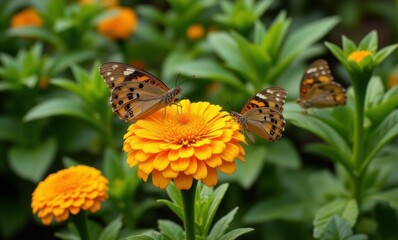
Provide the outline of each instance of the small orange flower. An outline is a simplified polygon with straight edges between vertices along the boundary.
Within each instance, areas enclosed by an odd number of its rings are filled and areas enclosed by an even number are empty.
[[[205,34],[205,30],[203,26],[199,24],[193,24],[188,27],[186,34],[188,39],[193,40],[197,40],[203,38]]]
[[[218,175],[217,170],[231,175],[236,169],[234,158],[243,160],[245,153],[241,143],[246,143],[243,135],[240,131],[240,127],[227,112],[221,110],[220,106],[204,102],[192,103],[188,100],[183,100],[176,104],[162,109],[146,118],[142,119],[131,125],[124,137],[125,140],[123,150],[128,153],[127,163],[132,167],[138,164],[138,176],[146,182],[149,175],[152,174],[152,184],[164,190],[172,180],[178,189],[190,189],[193,179],[200,180],[208,186],[214,186],[218,181]]]
[[[115,7],[108,11],[116,11],[116,15],[105,19],[100,22],[98,26],[98,32],[111,39],[121,39],[126,40],[136,29],[138,24],[138,20],[136,15],[133,9],[126,7]]]
[[[373,55],[373,52],[369,50],[357,50],[355,51],[350,53],[348,57],[348,60],[354,61],[358,63],[360,63],[366,56]]]
[[[43,23],[42,19],[34,8],[28,8],[18,13],[12,17],[11,22],[11,27],[14,28],[29,26],[41,26],[44,24]]]
[[[397,85],[398,85],[398,74],[396,73],[392,73],[388,76],[388,80],[387,84],[388,88],[392,88]]]
[[[70,213],[75,215],[79,213],[80,210],[88,210],[92,212],[97,212],[100,208],[100,202],[105,200],[109,197],[106,192],[108,189],[108,180],[102,175],[100,171],[92,167],[82,165],[78,165],[57,172],[49,175],[46,179],[40,182],[32,194],[32,200],[31,205],[33,213],[38,213],[38,215],[41,219],[43,224],[50,224],[54,216],[58,222],[64,221],[68,219]]]

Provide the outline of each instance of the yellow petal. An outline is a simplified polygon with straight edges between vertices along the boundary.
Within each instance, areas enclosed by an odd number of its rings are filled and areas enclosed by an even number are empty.
[[[221,160],[220,156],[216,155],[212,155],[210,158],[205,161],[205,162],[209,167],[214,168],[221,165],[222,163],[222,158]]]
[[[211,147],[213,154],[218,154],[224,151],[226,147],[226,144],[224,142],[213,140],[215,141],[211,141],[210,147]]]
[[[177,188],[181,190],[189,190],[192,185],[193,179],[191,175],[186,175],[182,173],[180,173],[177,178],[174,179],[174,182]]]
[[[200,160],[204,160],[210,158],[212,154],[212,149],[207,145],[203,145],[205,146],[197,147],[194,150],[194,152],[196,157]]]
[[[166,178],[164,178],[160,172],[155,170],[152,173],[152,181],[153,185],[154,185],[162,189],[165,189],[168,185],[170,181],[170,179]]]
[[[184,171],[188,168],[190,161],[190,159],[188,158],[180,158],[174,161],[172,161],[170,165],[173,170],[178,172],[179,171]]]
[[[170,150],[168,154],[168,159],[171,161],[177,160],[179,157],[179,150]]]
[[[191,147],[185,147],[185,146],[179,149],[179,154],[180,158],[188,158],[192,156],[193,156],[194,152],[194,149]]]
[[[195,157],[191,157],[190,159],[190,163],[188,167],[184,172],[184,173],[188,175],[193,174],[197,171],[197,159]]]
[[[170,179],[175,178],[178,176],[178,172],[173,170],[170,165],[169,167],[168,167],[164,170],[162,172],[163,177],[168,178]]]
[[[214,168],[207,168],[207,177],[203,178],[201,181],[206,185],[209,187],[215,186],[217,184],[218,180],[218,174],[216,169]]]
[[[158,153],[154,160],[153,165],[154,169],[156,169],[160,171],[164,170],[169,164],[170,162],[168,158],[168,151],[163,151],[159,153]]]
[[[207,167],[205,163],[203,162],[205,161],[197,160],[197,171],[193,174],[194,178],[199,180],[205,178],[207,175]]]
[[[234,162],[223,162],[223,164],[217,168],[222,172],[227,174],[231,174],[235,172],[236,170],[236,166]]]

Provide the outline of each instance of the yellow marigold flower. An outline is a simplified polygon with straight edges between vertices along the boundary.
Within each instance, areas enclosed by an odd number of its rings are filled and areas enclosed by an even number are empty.
[[[194,24],[189,26],[186,32],[187,38],[191,40],[197,40],[203,38],[205,34],[205,30],[203,26],[199,24]]]
[[[43,23],[42,19],[34,8],[30,8],[23,10],[12,17],[11,22],[11,27],[14,28],[29,26],[41,26],[44,24]]]
[[[123,150],[128,153],[127,163],[132,167],[138,164],[138,176],[145,181],[152,172],[152,184],[164,190],[172,180],[178,189],[190,189],[193,179],[200,180],[208,186],[214,186],[218,181],[218,170],[231,175],[236,169],[234,158],[243,159],[245,152],[240,143],[246,143],[243,135],[240,131],[240,127],[227,112],[221,110],[221,106],[213,105],[208,102],[200,102],[192,103],[188,100],[183,100],[176,104],[162,109],[146,118],[142,119],[131,125],[124,137],[125,140]]]
[[[97,28],[100,33],[107,37],[111,39],[121,39],[125,40],[135,31],[138,24],[138,20],[134,10],[128,7],[115,7],[109,11],[117,11],[116,15],[114,15],[101,21]]]
[[[368,50],[357,50],[349,54],[348,59],[349,60],[354,61],[358,63],[360,63],[366,56],[373,55],[373,52]]]
[[[58,222],[64,221],[68,219],[70,213],[75,215],[79,213],[80,210],[88,210],[92,212],[97,212],[100,208],[100,202],[108,198],[106,191],[108,190],[108,180],[102,175],[100,171],[92,167],[82,165],[78,165],[57,172],[49,175],[46,179],[40,182],[32,194],[32,200],[31,205],[33,213],[38,213],[38,215],[41,219],[43,224],[50,224],[54,216]]]

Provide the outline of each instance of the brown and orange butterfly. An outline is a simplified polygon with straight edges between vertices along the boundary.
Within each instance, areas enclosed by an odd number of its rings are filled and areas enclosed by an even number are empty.
[[[244,106],[240,113],[235,112],[231,112],[231,114],[241,126],[246,133],[249,139],[254,143],[255,141],[252,133],[256,134],[262,138],[272,142],[275,141],[281,137],[286,123],[282,114],[287,92],[283,88],[277,87],[271,87],[262,90],[249,100]]]
[[[325,60],[319,59],[309,65],[304,74],[301,81],[300,88],[300,98],[296,101],[301,107],[305,109],[312,108],[321,108],[332,107],[346,104],[346,92],[344,88],[338,83],[334,81],[328,64]]]
[[[137,67],[119,62],[108,62],[101,65],[100,69],[100,73],[107,84],[111,92],[110,102],[114,113],[121,119],[127,122],[136,121],[150,115],[162,108],[174,103],[176,97],[181,91],[180,87],[169,89],[163,82],[153,75]]]

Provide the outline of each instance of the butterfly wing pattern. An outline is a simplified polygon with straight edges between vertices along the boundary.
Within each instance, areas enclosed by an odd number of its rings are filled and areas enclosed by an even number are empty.
[[[153,75],[141,69],[128,64],[116,62],[108,62],[101,65],[100,70],[100,75],[103,77],[111,92],[110,102],[113,110],[118,117],[126,122],[135,121],[150,115],[162,108],[174,103],[176,97],[181,91],[180,87],[170,89],[159,79]]]
[[[235,112],[231,112],[231,114],[246,132],[246,133],[253,144],[255,141],[252,133],[256,134],[262,138],[267,140],[273,142],[281,137],[286,123],[282,114],[287,92],[283,88],[277,87],[271,87],[262,90],[249,100],[244,106],[240,113]]]
[[[332,107],[346,104],[346,91],[339,83],[335,82],[332,75],[328,64],[325,60],[319,59],[309,65],[304,74],[301,81],[300,88],[300,98],[296,101],[301,107],[305,109],[312,108],[321,108]]]

